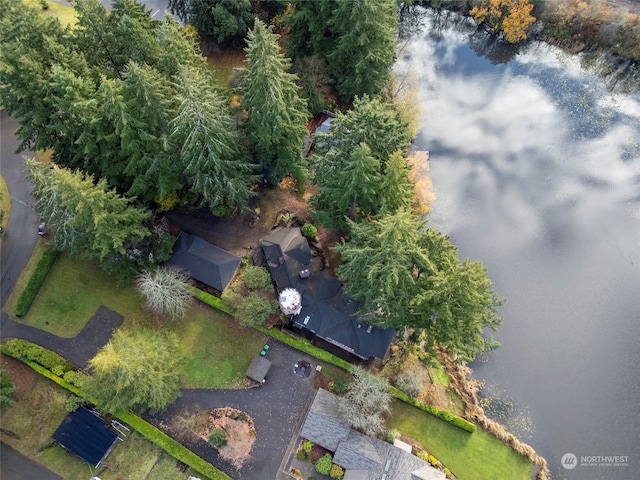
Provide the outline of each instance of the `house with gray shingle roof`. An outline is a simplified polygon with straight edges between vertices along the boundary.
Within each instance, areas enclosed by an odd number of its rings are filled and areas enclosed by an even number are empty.
[[[279,293],[291,288],[296,289],[302,298],[300,312],[291,316],[292,326],[303,329],[328,342],[364,360],[368,360],[372,357],[385,358],[395,333],[395,329],[376,327],[354,316],[364,303],[344,294],[341,282],[324,271],[314,271],[311,260],[312,256],[307,239],[301,235],[300,228],[282,228],[261,239],[260,244],[270,273]]]
[[[228,285],[240,265],[241,258],[229,252],[211,244],[199,237],[184,232],[180,232],[174,245],[172,257],[166,263],[180,268],[185,271],[193,278],[219,291],[223,291]]]
[[[348,419],[344,417],[339,406],[340,398],[325,390],[319,389],[311,406],[299,435],[334,453],[333,462],[345,469],[344,480],[442,480],[446,478],[445,474],[425,461],[398,447],[376,438],[364,435],[350,428]]]

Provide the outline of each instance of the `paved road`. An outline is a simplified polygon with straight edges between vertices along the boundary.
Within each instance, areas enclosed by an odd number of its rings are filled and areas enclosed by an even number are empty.
[[[23,455],[4,443],[0,443],[0,454],[1,476],[2,480],[62,480],[62,477],[48,470],[38,463]]]
[[[14,137],[19,124],[8,116],[4,109],[0,114],[0,174],[5,180],[9,189],[11,200],[11,212],[9,222],[0,242],[0,303],[3,307],[20,274],[28,262],[36,242],[37,236],[38,216],[31,207],[34,201],[30,194],[31,188],[25,179],[25,167],[21,154],[14,154],[20,142]],[[29,155],[28,151],[23,155]]]

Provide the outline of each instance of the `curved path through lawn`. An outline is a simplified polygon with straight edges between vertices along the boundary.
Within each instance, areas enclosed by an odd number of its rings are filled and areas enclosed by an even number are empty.
[[[183,390],[180,398],[163,413],[147,417],[154,423],[169,423],[173,415],[185,408],[198,408],[209,409],[229,406],[244,411],[253,418],[256,430],[256,437],[250,457],[239,470],[220,456],[216,450],[201,440],[186,445],[199,455],[235,479],[250,480],[267,480],[276,478],[287,449],[299,430],[312,398],[314,372],[309,378],[300,378],[293,371],[294,364],[303,358],[314,365],[313,359],[286,345],[271,339],[267,357],[273,363],[264,385],[256,388],[233,390]],[[15,337],[25,339],[54,351],[81,368],[86,367],[87,363],[110,338],[114,330],[120,326],[123,320],[121,315],[105,307],[100,307],[82,331],[75,338],[63,338],[12,320],[6,313],[2,311],[0,334],[3,338]]]

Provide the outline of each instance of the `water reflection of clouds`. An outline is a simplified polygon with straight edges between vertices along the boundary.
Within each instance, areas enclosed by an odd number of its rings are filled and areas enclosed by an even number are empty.
[[[588,218],[594,210],[611,203],[603,201],[603,196],[615,195],[623,203],[637,197],[635,179],[640,173],[639,161],[630,169],[628,157],[639,134],[639,117],[630,117],[638,108],[637,100],[627,97],[607,101],[587,82],[574,80],[585,75],[579,69],[579,63],[551,54],[544,48],[517,59],[523,64],[531,63],[538,72],[530,79],[519,68],[508,66],[499,73],[470,75],[442,66],[460,64],[460,36],[455,36],[437,51],[429,38],[416,39],[410,50],[409,63],[418,67],[422,85],[428,85],[428,93],[422,96],[425,129],[421,134],[421,143],[432,152],[432,163],[452,163],[447,172],[451,186],[457,182],[466,188],[451,189],[441,182],[435,190],[457,191],[464,198],[448,200],[465,204],[470,214],[460,218],[446,220],[450,229],[474,221],[474,211],[483,218],[493,218],[490,228],[507,228],[514,243],[528,241],[533,236],[549,234],[548,206],[556,206],[567,215],[564,222],[571,222],[574,217]],[[551,67],[564,70],[558,76],[541,81],[540,71]],[[622,123],[609,120],[624,113],[628,121]],[[546,65],[533,64],[536,58],[546,60]],[[559,104],[558,95],[566,98]],[[575,95],[576,84],[580,93]]]

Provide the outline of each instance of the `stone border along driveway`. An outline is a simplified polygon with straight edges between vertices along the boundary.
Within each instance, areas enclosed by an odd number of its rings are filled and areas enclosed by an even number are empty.
[[[185,407],[209,409],[229,406],[244,411],[253,418],[256,430],[256,437],[250,457],[240,470],[221,457],[216,450],[204,441],[199,441],[186,445],[193,451],[233,478],[239,480],[270,480],[276,478],[291,443],[295,441],[312,398],[316,362],[307,355],[273,339],[268,339],[269,348],[267,355],[272,364],[264,385],[258,388],[231,390],[182,390],[182,396],[164,412],[147,418],[155,422],[169,423],[171,416]],[[79,367],[85,368],[88,362],[110,338],[114,330],[122,324],[124,318],[114,311],[102,306],[96,312],[81,332],[74,338],[63,338],[33,327],[12,320],[4,311],[1,315],[0,334],[2,338],[22,338],[54,351]],[[312,375],[307,378],[298,377],[293,370],[293,365],[302,358],[312,364]]]

